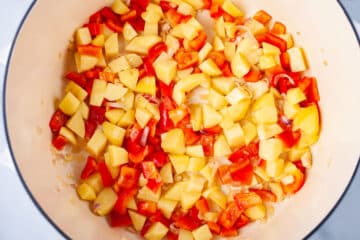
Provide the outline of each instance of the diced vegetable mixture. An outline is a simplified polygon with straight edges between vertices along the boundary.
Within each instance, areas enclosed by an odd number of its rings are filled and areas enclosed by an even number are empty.
[[[302,48],[294,42],[293,38],[283,23],[272,20],[272,16],[262,9],[249,18],[232,0],[132,0],[126,3],[121,0],[115,0],[111,6],[103,8],[91,15],[88,22],[75,31],[74,58],[77,67],[65,75],[67,82],[64,95],[50,121],[49,125],[53,135],[52,145],[60,151],[67,145],[78,145],[85,142],[84,148],[88,153],[76,190],[81,200],[88,201],[94,214],[108,218],[111,227],[131,227],[148,240],[181,239],[209,240],[218,235],[226,237],[237,236],[241,228],[254,221],[265,219],[269,216],[267,209],[272,203],[279,202],[299,191],[305,183],[307,170],[312,166],[311,146],[318,140],[320,131],[319,96],[316,78],[304,75],[308,65]],[[208,14],[212,19],[213,29],[205,29],[197,17]]]

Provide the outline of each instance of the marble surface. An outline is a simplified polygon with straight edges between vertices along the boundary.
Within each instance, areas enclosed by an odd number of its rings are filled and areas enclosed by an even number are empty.
[[[25,191],[16,172],[7,147],[4,132],[4,126],[2,118],[0,118],[0,187],[1,191],[0,202],[0,240],[30,239],[45,240],[49,239],[56,240],[64,239],[47,221],[40,213],[31,200]],[[345,240],[360,239],[360,230],[358,220],[360,212],[359,204],[360,200],[360,168],[349,190],[341,203],[333,213],[327,220],[309,239],[312,240],[335,240],[340,239]],[[0,27],[1,31],[0,38],[0,89],[2,93],[5,67],[8,57],[12,41],[22,18],[31,2],[31,0],[0,0]],[[341,0],[348,11],[359,32],[360,30],[360,0]],[[0,112],[3,112],[2,105],[2,95],[0,101]]]

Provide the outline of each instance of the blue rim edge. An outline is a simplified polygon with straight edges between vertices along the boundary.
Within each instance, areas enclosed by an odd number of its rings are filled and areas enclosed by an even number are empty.
[[[15,45],[19,34],[23,26],[26,19],[33,8],[37,1],[38,0],[34,0],[30,5],[20,23],[17,30],[12,43],[9,55],[5,69],[5,73],[3,89],[3,115],[5,131],[6,143],[7,145],[18,176],[28,195],[31,199],[34,204],[39,211],[52,226],[66,239],[71,239],[66,233],[61,230],[59,226],[55,223],[53,221],[42,208],[32,194],[23,177],[17,164],[13,150],[10,143],[6,113],[6,93],[8,72],[10,63]],[[345,189],[336,203],[332,209],[323,219],[304,239],[307,239],[313,235],[329,218],[334,212],[337,208],[345,196],[352,184],[358,169],[359,169],[360,162],[359,160],[349,182]],[[352,21],[349,14],[342,3],[338,0],[337,1],[339,5],[343,11],[349,22],[357,39],[358,43],[360,47],[360,38]]]

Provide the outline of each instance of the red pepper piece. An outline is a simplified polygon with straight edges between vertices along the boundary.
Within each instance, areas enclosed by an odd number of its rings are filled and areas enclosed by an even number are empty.
[[[185,138],[185,144],[188,145],[193,145],[199,141],[201,137],[194,131],[193,130],[192,128],[184,128],[183,130]]]
[[[130,167],[126,166],[122,166],[120,170],[120,175],[117,181],[117,185],[121,188],[128,189],[135,188],[138,184],[140,173],[137,169]]]
[[[214,152],[214,145],[215,137],[212,135],[205,135],[205,134],[200,137],[201,146],[202,145],[205,156],[213,156]]]
[[[229,170],[229,166],[227,165],[224,165],[220,166],[217,170],[217,174],[219,178],[223,184],[231,184],[233,181],[231,174]]]
[[[86,140],[90,140],[90,139],[94,133],[97,127],[97,124],[92,122],[88,120],[86,120],[85,123],[85,138]]]
[[[304,175],[306,173],[306,169],[303,165],[301,160],[297,161],[295,161],[294,164]]]
[[[171,231],[170,230],[167,234],[167,239],[170,240],[178,240],[179,236],[179,235]]]
[[[259,148],[258,144],[252,143],[251,143],[247,146],[245,146],[240,148],[234,152],[229,156],[229,160],[235,163],[242,162],[248,160],[252,160],[254,161],[258,159]]]
[[[86,84],[85,89],[90,96],[91,94],[93,85],[94,79],[89,79],[91,80],[88,80]]]
[[[100,12],[101,16],[105,19],[107,20],[111,20],[115,22],[119,21],[118,20],[118,16],[114,13],[110,7],[105,7],[100,10]]]
[[[145,11],[150,2],[150,0],[131,0],[130,4],[130,8],[136,7],[134,8],[139,8],[144,11]]]
[[[136,123],[135,123],[131,129],[129,131],[129,138],[131,142],[133,142],[138,143],[140,141],[143,131],[140,126]]]
[[[155,76],[155,71],[153,67],[152,63],[149,58],[150,57],[147,57],[143,58],[144,65],[144,69],[146,73],[147,76]]]
[[[203,9],[210,9],[212,0],[203,0]]]
[[[254,173],[253,172],[253,168],[251,164],[249,164],[244,167],[243,168],[242,164],[233,164],[230,166],[230,170],[231,174],[233,180],[239,182],[243,184],[249,185],[251,184]]]
[[[137,12],[136,10],[133,10],[129,11],[129,12],[125,14],[120,17],[121,22],[125,22],[136,19],[137,17]]]
[[[85,28],[86,26],[89,30],[92,37],[96,37],[98,35],[102,33],[102,25],[99,23],[87,23],[89,24],[85,24]]]
[[[98,79],[99,77],[100,72],[102,72],[102,68],[96,67],[92,69],[84,72],[83,75],[84,75],[86,79]]]
[[[265,36],[265,42],[269,43],[277,47],[282,51],[280,52],[285,52],[287,49],[287,42],[281,38],[271,33],[266,33]]]
[[[174,125],[172,121],[169,116],[169,110],[167,106],[166,105],[166,98],[160,103],[159,108],[160,114],[159,127],[162,131],[166,131],[171,129],[175,126]]]
[[[265,11],[263,10],[261,10],[257,12],[253,18],[261,23],[265,25],[271,21],[272,17],[272,16]]]
[[[153,150],[153,148],[151,146],[147,145],[140,150],[142,151],[136,152],[129,152],[129,154],[128,156],[130,161],[134,163],[139,163],[143,161]]]
[[[310,102],[316,102],[320,101],[320,96],[317,84],[317,82],[316,78],[311,78],[311,82],[308,92],[307,96],[307,100]]]
[[[233,75],[230,64],[229,62],[224,62],[226,63],[222,66],[221,70],[224,76],[227,77],[232,77]]]
[[[83,169],[81,174],[81,178],[82,180],[86,179],[97,170],[97,164],[96,159],[90,156],[88,156],[87,161]]]
[[[219,68],[222,68],[227,61],[224,53],[225,52],[213,51],[209,53],[208,58],[214,61]]]
[[[61,110],[56,110],[52,116],[49,123],[49,126],[52,132],[55,133],[59,132],[62,126],[63,127],[65,125],[68,119],[68,115],[67,117]]]
[[[241,215],[238,219],[234,226],[237,229],[239,229],[247,225],[250,221],[250,220],[246,215],[242,214]]]
[[[76,72],[70,72],[65,75],[65,78],[74,82],[83,88],[85,88],[86,87],[87,81],[85,77],[81,74]]]
[[[287,130],[277,136],[282,140],[282,142],[289,148],[291,148],[296,145],[299,141],[301,136],[301,132],[299,130],[294,132],[290,131]]]
[[[246,193],[239,193],[234,196],[235,201],[239,208],[242,209],[246,209],[248,208],[262,203],[262,200],[260,196],[253,192],[250,192]]]
[[[222,7],[221,9],[221,4],[215,1],[212,1],[210,8],[210,13],[211,17],[216,19],[217,18],[221,17],[223,12]]]
[[[89,115],[88,120],[94,123],[98,124],[102,124],[105,120],[105,114],[106,110],[105,107],[90,106]]]
[[[102,182],[104,187],[108,187],[113,185],[114,181],[110,172],[107,166],[106,165],[105,161],[100,161],[98,164],[98,170],[101,176]]]
[[[109,222],[110,220],[110,226],[113,227],[124,227],[131,226],[132,224],[132,222],[127,212],[123,213],[125,214],[120,214],[114,211],[112,211],[109,216],[110,217]]]
[[[168,227],[170,226],[171,222],[166,218],[164,216],[160,210],[159,209],[151,216],[150,216],[149,220],[154,223],[157,222],[159,222]]]
[[[148,217],[156,213],[157,209],[157,203],[152,201],[141,201],[137,203],[138,213],[142,214],[143,215]]]
[[[149,161],[154,162],[155,166],[159,168],[163,167],[168,161],[169,163],[169,158],[167,154],[164,151],[160,150],[150,154],[150,156],[148,158]]]
[[[244,76],[244,80],[247,82],[259,82],[257,81],[261,80],[262,76],[261,72],[254,70],[250,70],[250,72]]]
[[[297,192],[301,189],[305,182],[305,177],[304,173],[303,173],[298,169],[292,173],[292,175],[294,178],[294,182],[290,184],[284,185],[286,184],[282,184],[282,187],[285,193],[290,194],[294,194]]]
[[[107,19],[105,22],[106,26],[111,30],[117,33],[121,33],[123,30],[123,26],[119,24],[121,23],[117,22],[119,21],[115,21],[111,19]]]
[[[77,47],[77,49],[78,53],[84,55],[88,55],[92,56],[99,57],[102,55],[102,47],[90,45],[81,45]]]
[[[284,53],[281,53],[280,57],[280,61],[282,66],[285,70],[290,71],[290,58],[287,52],[282,52]]]
[[[182,48],[178,50],[174,57],[177,62],[178,62],[178,69],[181,70],[192,67],[198,63],[198,52],[194,51],[186,51]]]
[[[155,193],[158,191],[158,190],[162,185],[163,184],[160,178],[156,179],[149,179],[146,185],[149,189]]]
[[[223,237],[234,237],[238,236],[238,230],[236,228],[232,228],[226,229],[228,228],[222,228],[220,233],[219,235]]]
[[[219,235],[221,231],[221,226],[218,224],[214,222],[208,222],[207,224],[210,230],[213,234]]]
[[[159,57],[162,52],[166,52],[167,50],[167,45],[163,42],[159,42],[150,48],[148,54],[149,61],[152,63]]]
[[[164,12],[166,12],[172,8],[171,4],[170,2],[165,0],[161,0],[159,4],[163,11]]]
[[[176,9],[172,8],[170,8],[165,14],[166,17],[172,27],[173,27],[179,24],[181,21],[184,15],[181,14],[176,11]]]
[[[67,139],[64,137],[60,135],[57,136],[53,139],[52,144],[56,149],[60,151],[61,150],[64,148],[67,143]]]
[[[171,98],[172,96],[173,88],[175,84],[176,83],[172,82],[168,85],[167,85],[161,81],[158,81],[158,85],[160,90],[160,93],[161,97],[166,97]]]
[[[192,50],[198,51],[205,45],[207,38],[206,32],[204,31],[200,31],[198,34],[198,36],[194,38],[194,39],[189,42],[189,45]]]
[[[285,34],[286,32],[286,27],[283,23],[276,21],[273,26],[271,30],[272,33],[275,34]]]
[[[100,11],[99,11],[97,12],[96,12],[89,17],[89,23],[94,23],[101,24],[103,22],[102,17]]]
[[[129,21],[129,24],[131,24],[133,28],[137,31],[142,31],[144,30],[145,22],[142,18],[135,18],[137,19],[133,19]]]
[[[210,211],[210,210],[207,200],[203,197],[202,197],[196,202],[195,206],[198,210],[200,214],[204,214]]]
[[[159,174],[156,167],[154,162],[149,161],[145,161],[141,163],[142,172],[145,178],[148,179],[154,179],[158,178]]]
[[[189,211],[186,215],[180,216],[177,220],[176,218],[175,225],[179,228],[184,229],[190,231],[192,231],[200,226],[201,226],[201,222],[198,218],[198,211],[197,209],[193,207],[193,208],[189,210]]]
[[[221,133],[222,132],[222,128],[218,125],[215,126],[211,128],[205,128],[203,131],[208,134],[217,135]]]
[[[263,190],[253,189],[250,191],[253,192],[260,196],[262,200],[270,202],[276,202],[277,200],[277,199],[276,195],[271,192],[267,190]]]
[[[137,191],[137,189],[121,189],[118,194],[118,198],[115,204],[113,211],[114,211],[121,215],[125,214],[127,211],[127,205],[129,201],[132,197],[136,195]]]

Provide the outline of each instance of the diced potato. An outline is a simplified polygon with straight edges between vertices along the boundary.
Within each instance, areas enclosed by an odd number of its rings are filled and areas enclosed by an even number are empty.
[[[194,9],[198,10],[202,8],[203,8],[204,4],[203,0],[185,0],[183,1],[191,5]]]
[[[171,216],[176,207],[178,202],[173,200],[171,200],[164,198],[162,198],[158,201],[157,206],[166,218],[170,219]]]
[[[229,93],[235,86],[235,83],[234,78],[226,77],[220,77],[216,78],[213,78],[212,81],[212,85],[214,89],[221,93],[225,95]]]
[[[200,158],[204,157],[204,152],[202,146],[203,145],[195,145],[193,146],[187,146],[186,149],[186,154],[191,157],[196,157]]]
[[[223,41],[217,36],[215,36],[213,42],[214,50],[217,51],[224,51],[225,47]]]
[[[181,201],[181,195],[184,190],[187,186],[187,182],[178,182],[176,183],[170,187],[164,195],[163,197],[167,199],[177,201]]]
[[[155,193],[150,189],[146,186],[145,186],[139,190],[137,196],[138,199],[140,200],[149,201],[158,202],[160,198],[161,194],[161,190],[160,187],[156,193]]]
[[[135,90],[139,77],[139,70],[135,68],[131,69],[129,69],[122,71],[119,72],[119,76],[120,80],[124,85],[132,90]]]
[[[106,24],[102,24],[103,32],[104,35],[106,39],[110,37],[111,35],[115,33],[115,32],[108,27],[107,26]]]
[[[105,95],[104,94],[105,99],[109,100],[110,101],[116,101],[121,99],[126,93],[128,91],[127,88],[123,87],[122,85],[109,83],[106,88]]]
[[[194,239],[195,240],[210,240],[214,237],[213,236],[207,224],[205,224],[198,228],[193,231],[192,231]]]
[[[154,66],[155,71],[158,78],[160,80],[166,84],[167,85],[169,85],[174,78],[176,77],[177,69],[177,63],[175,60],[171,59],[165,59],[167,60],[157,61],[153,64]]]
[[[226,109],[226,115],[227,115],[235,122],[242,120],[246,115],[249,109],[251,102],[251,100],[250,99],[246,99],[238,103],[227,108]]]
[[[263,96],[256,100],[252,107],[254,121],[257,123],[276,123],[278,119],[278,115],[274,97],[272,93],[268,93],[263,95]]]
[[[146,9],[146,12],[142,14],[142,18],[143,18],[145,22],[158,23],[163,17],[163,12],[161,7],[157,4],[149,3]]]
[[[200,49],[198,56],[199,60],[199,62],[203,62],[207,57],[209,53],[210,53],[213,48],[213,46],[208,42],[206,42],[204,46]]]
[[[243,100],[248,99],[252,98],[251,97],[248,91],[243,87],[236,87],[229,93],[228,93],[226,97],[225,97],[227,101],[228,102],[232,105],[234,105],[238,103]]]
[[[126,45],[125,50],[131,52],[133,52],[141,54],[147,54],[150,48],[161,41],[162,40],[159,36],[155,35],[147,35],[143,36],[137,36],[135,37]]]
[[[202,111],[202,107],[199,105],[191,105],[190,108],[190,120],[192,127],[194,131],[198,131],[202,129],[203,124]]]
[[[97,35],[94,39],[93,39],[91,44],[95,46],[103,47],[105,43],[105,36],[102,34]]]
[[[117,124],[122,127],[127,127],[133,125],[135,121],[135,111],[133,110],[128,110],[121,118]]]
[[[220,135],[215,142],[214,147],[214,156],[217,157],[221,157],[230,155],[232,152],[229,145],[226,140],[225,136],[224,135]]]
[[[318,135],[320,128],[319,114],[318,109],[316,105],[312,105],[305,108],[301,108],[299,112],[296,115],[293,122],[293,129],[295,130],[300,129],[305,133],[309,135]]]
[[[167,45],[168,51],[169,56],[173,56],[178,50],[180,47],[180,45],[179,40],[174,37],[170,35],[167,35],[166,37],[165,44]]]
[[[189,159],[189,163],[187,171],[192,172],[201,172],[199,171],[205,167],[205,160],[204,158],[200,158],[192,157]]]
[[[195,16],[196,13],[194,8],[189,4],[185,2],[181,2],[178,7],[177,12],[178,12],[184,15],[190,15]]]
[[[75,95],[70,92],[68,92],[60,103],[59,105],[59,109],[64,113],[71,116],[72,115],[76,112],[80,105],[80,101],[75,97]]]
[[[120,15],[128,13],[130,10],[125,3],[121,0],[115,0],[111,6],[112,10],[116,13]]]
[[[298,148],[306,148],[311,146],[316,143],[319,139],[319,134],[308,134],[304,132],[302,132],[300,139],[297,145]]]
[[[96,65],[96,66],[104,68],[107,67],[107,63],[103,54],[102,53],[98,59],[98,61]]]
[[[208,74],[210,76],[218,76],[222,74],[222,72],[218,67],[215,62],[211,59],[207,59],[199,65],[199,67],[203,73]]]
[[[287,47],[288,49],[293,47],[294,46],[294,42],[292,34],[288,33],[284,34],[277,35],[281,38],[287,42]]]
[[[164,151],[168,153],[177,154],[184,154],[186,150],[185,145],[185,139],[183,131],[180,129],[173,129],[161,135],[161,146]]]
[[[144,128],[148,123],[151,119],[152,118],[152,114],[148,111],[145,109],[141,108],[137,108],[135,112],[135,118],[137,122],[140,126],[142,128]]]
[[[88,201],[92,201],[96,199],[96,193],[95,191],[91,186],[86,183],[81,183],[77,188],[77,192],[79,196],[82,200]]]
[[[276,124],[259,124],[257,128],[257,133],[260,139],[261,140],[265,140],[273,137],[283,132],[284,131],[280,125]]]
[[[228,143],[231,148],[237,148],[243,146],[245,143],[245,139],[244,132],[239,123],[235,124],[231,128],[224,130],[224,134]]]
[[[220,124],[220,126],[223,130],[228,129],[232,127],[233,127],[234,123],[234,122],[231,117],[230,118],[227,114],[223,114],[223,111],[222,113],[224,117],[223,116],[223,120]]]
[[[220,188],[214,188],[210,193],[208,197],[210,199],[220,207],[223,209],[227,208],[226,207],[227,199],[226,195],[222,192]]]
[[[263,42],[262,45],[263,49],[263,53],[266,55],[279,55],[281,52],[279,48],[273,45],[266,42]]]
[[[266,172],[269,177],[273,177],[274,178],[278,177],[282,174],[284,169],[284,165],[285,163],[283,159],[279,158],[274,161],[267,161],[266,166]]]
[[[102,125],[104,134],[110,143],[119,146],[121,146],[123,142],[125,136],[126,130],[122,128],[111,123],[105,121]]]
[[[306,71],[307,69],[307,64],[305,56],[302,48],[296,47],[295,47],[288,49],[287,52],[289,56],[290,62],[290,67],[292,72],[299,72]]]
[[[256,20],[252,18],[246,21],[244,25],[248,28],[249,28],[251,33],[254,35],[258,35],[266,33],[268,30],[263,24]]]
[[[244,15],[244,14],[236,5],[235,6],[231,0],[225,0],[222,5],[222,9],[227,13],[233,17],[237,18],[239,17],[243,17]]]
[[[150,240],[159,240],[163,239],[166,235],[168,231],[168,229],[166,226],[159,222],[155,222],[144,235],[145,239]]]
[[[301,109],[299,105],[300,104],[294,104],[296,105],[290,104],[286,99],[284,102],[284,106],[283,108],[285,117],[289,119],[293,119],[300,110]]]
[[[103,185],[101,175],[99,173],[95,173],[93,174],[85,180],[85,183],[92,187],[95,191],[97,193],[98,193],[103,189]]]
[[[206,179],[204,178],[200,175],[192,174],[190,177],[190,179],[187,185],[187,187],[186,191],[189,192],[202,192],[203,189],[206,182]]]
[[[237,30],[238,30],[236,24],[232,22],[226,22],[224,26],[225,26],[225,32],[227,37],[233,39],[231,38],[235,38]],[[224,49],[225,47],[225,42],[224,44]]]
[[[148,181],[148,178],[147,180],[141,172],[139,179],[139,183],[138,181],[140,187],[145,187],[147,185]],[[147,189],[145,192],[146,194]]]
[[[256,126],[252,123],[251,122],[247,122],[243,125],[243,129],[245,137],[245,144],[247,145],[253,141],[257,136],[257,130]]]
[[[263,159],[270,162],[271,161],[275,161],[279,156],[282,152],[284,147],[283,146],[282,141],[279,139],[266,139],[268,140],[264,140],[260,141],[259,150],[259,156]]]
[[[91,93],[90,98],[90,105],[95,106],[101,106],[103,102],[106,90],[107,84],[107,82],[103,80],[95,79],[93,84]]]
[[[172,28],[170,32],[170,35],[177,38],[183,39],[184,38],[183,29],[183,25],[185,24],[181,23],[179,24],[178,24],[174,26],[172,26]]]
[[[106,56],[109,57],[114,57],[118,55],[119,53],[119,45],[118,34],[116,33],[112,33],[106,40],[104,44],[105,52]]]
[[[141,66],[143,64],[143,60],[142,60],[141,56],[138,55],[133,53],[131,53],[124,56],[126,57],[126,58],[132,69],[133,68],[137,68]]]
[[[76,137],[75,137],[74,133],[67,128],[65,127],[61,127],[59,134],[60,135],[66,138],[67,140],[68,141],[74,145],[78,144],[77,143]]]
[[[306,151],[302,154],[301,159],[301,161],[304,167],[309,169],[310,168],[312,167],[312,154],[310,150],[311,149],[306,149]]]
[[[135,89],[136,92],[148,94],[155,96],[156,94],[156,82],[155,77],[152,77],[148,76],[143,78],[138,82],[138,83]]]
[[[80,111],[83,119],[87,120],[89,115],[89,110],[90,112],[88,105],[84,102],[83,101],[80,105]]]
[[[80,100],[78,101],[84,101],[88,94],[84,89],[77,84],[72,81],[69,81],[69,82],[65,88],[65,92],[70,92]]]
[[[190,19],[187,22],[182,24],[182,28],[183,34],[185,38],[185,39],[190,40],[195,39],[193,38],[197,37],[199,31],[202,30],[202,26],[194,17]]]
[[[191,192],[183,191],[181,197],[181,206],[183,210],[188,210],[194,206],[196,202],[200,199],[201,195],[201,192]]]
[[[101,152],[105,149],[107,141],[107,139],[102,130],[98,129],[97,129],[91,138],[88,142],[86,148],[89,152],[91,154],[96,157],[100,155]]]
[[[143,34],[146,35],[158,35],[159,27],[158,23],[156,22],[147,22],[149,21],[145,22]]]
[[[113,73],[114,72],[118,72],[130,69],[131,68],[125,56],[121,56],[113,60],[109,63],[109,66]]]
[[[226,59],[230,62],[232,61],[236,53],[236,43],[232,42],[227,42],[227,40],[224,44],[224,52]]]
[[[160,174],[162,181],[162,182],[167,183],[172,183],[174,182],[173,177],[173,175],[171,163],[167,163],[161,168],[160,173]]]
[[[66,124],[67,127],[73,132],[79,136],[79,137],[84,138],[85,134],[85,124],[83,118],[82,120],[82,116],[81,111],[77,111],[68,121]]]
[[[245,210],[245,215],[250,218],[250,219],[254,221],[264,219],[266,218],[266,208],[263,204],[259,204],[251,207]]]
[[[222,115],[210,106],[208,105],[204,105],[202,106],[203,122],[204,128],[210,128],[215,126],[221,122],[222,120]]]
[[[128,152],[123,148],[117,146],[111,145],[109,145],[108,150],[109,154],[109,158],[111,167],[117,167],[122,165],[128,163]]]
[[[307,99],[306,98],[306,97],[302,90],[299,88],[292,88],[288,90],[286,96],[287,100],[289,103],[294,105],[299,103]]]
[[[138,35],[138,33],[136,31],[132,26],[132,25],[127,22],[124,24],[123,33],[124,38],[126,41],[130,41]]]
[[[202,168],[200,172],[202,175],[203,176],[207,179],[208,183],[211,184],[213,183],[216,172],[213,166],[210,165],[212,164],[208,164],[203,168]]]
[[[273,55],[264,55],[260,56],[259,64],[259,68],[262,70],[266,70],[274,67],[278,64],[277,63]]]
[[[119,175],[120,171],[120,167],[118,166],[114,166],[110,165],[112,164],[110,159],[110,155],[109,152],[105,152],[104,155],[104,160],[107,167],[113,179],[117,179]]]
[[[90,44],[92,39],[91,36],[89,29],[86,27],[82,27],[84,28],[79,28],[76,32],[76,43],[79,45],[85,45]]]
[[[113,124],[117,124],[121,118],[123,115],[124,117],[125,112],[123,110],[119,109],[112,109],[108,111],[106,111],[105,115],[106,119],[112,123]]]
[[[226,37],[225,26],[224,17],[222,16],[220,17],[219,18],[215,20],[215,31],[217,35],[218,36],[222,38],[225,38]]]
[[[131,197],[129,201],[128,202],[126,207],[129,209],[137,211],[138,210],[136,202],[134,197]]]
[[[217,222],[219,217],[219,213],[215,212],[206,212],[203,217],[203,221],[204,220],[208,222],[215,222],[215,223]]]
[[[174,167],[176,174],[180,174],[186,171],[188,167],[189,163],[189,157],[185,155],[170,155],[169,157],[173,167]]]
[[[103,189],[99,194],[95,200],[93,206],[93,212],[100,216],[104,216],[108,214],[113,208],[116,202],[118,197],[116,193],[113,191],[111,187],[110,187]]]
[[[192,232],[188,231],[189,230],[180,229],[179,232],[178,240],[193,240],[193,236]]]
[[[217,90],[211,89],[209,91],[209,102],[210,106],[214,108],[215,110],[219,110],[223,108],[227,105],[227,102],[224,96],[216,91]]]
[[[140,231],[141,231],[145,223],[146,219],[146,217],[136,212],[132,211],[128,211],[130,219],[131,219],[133,225],[135,230],[139,232]]]

